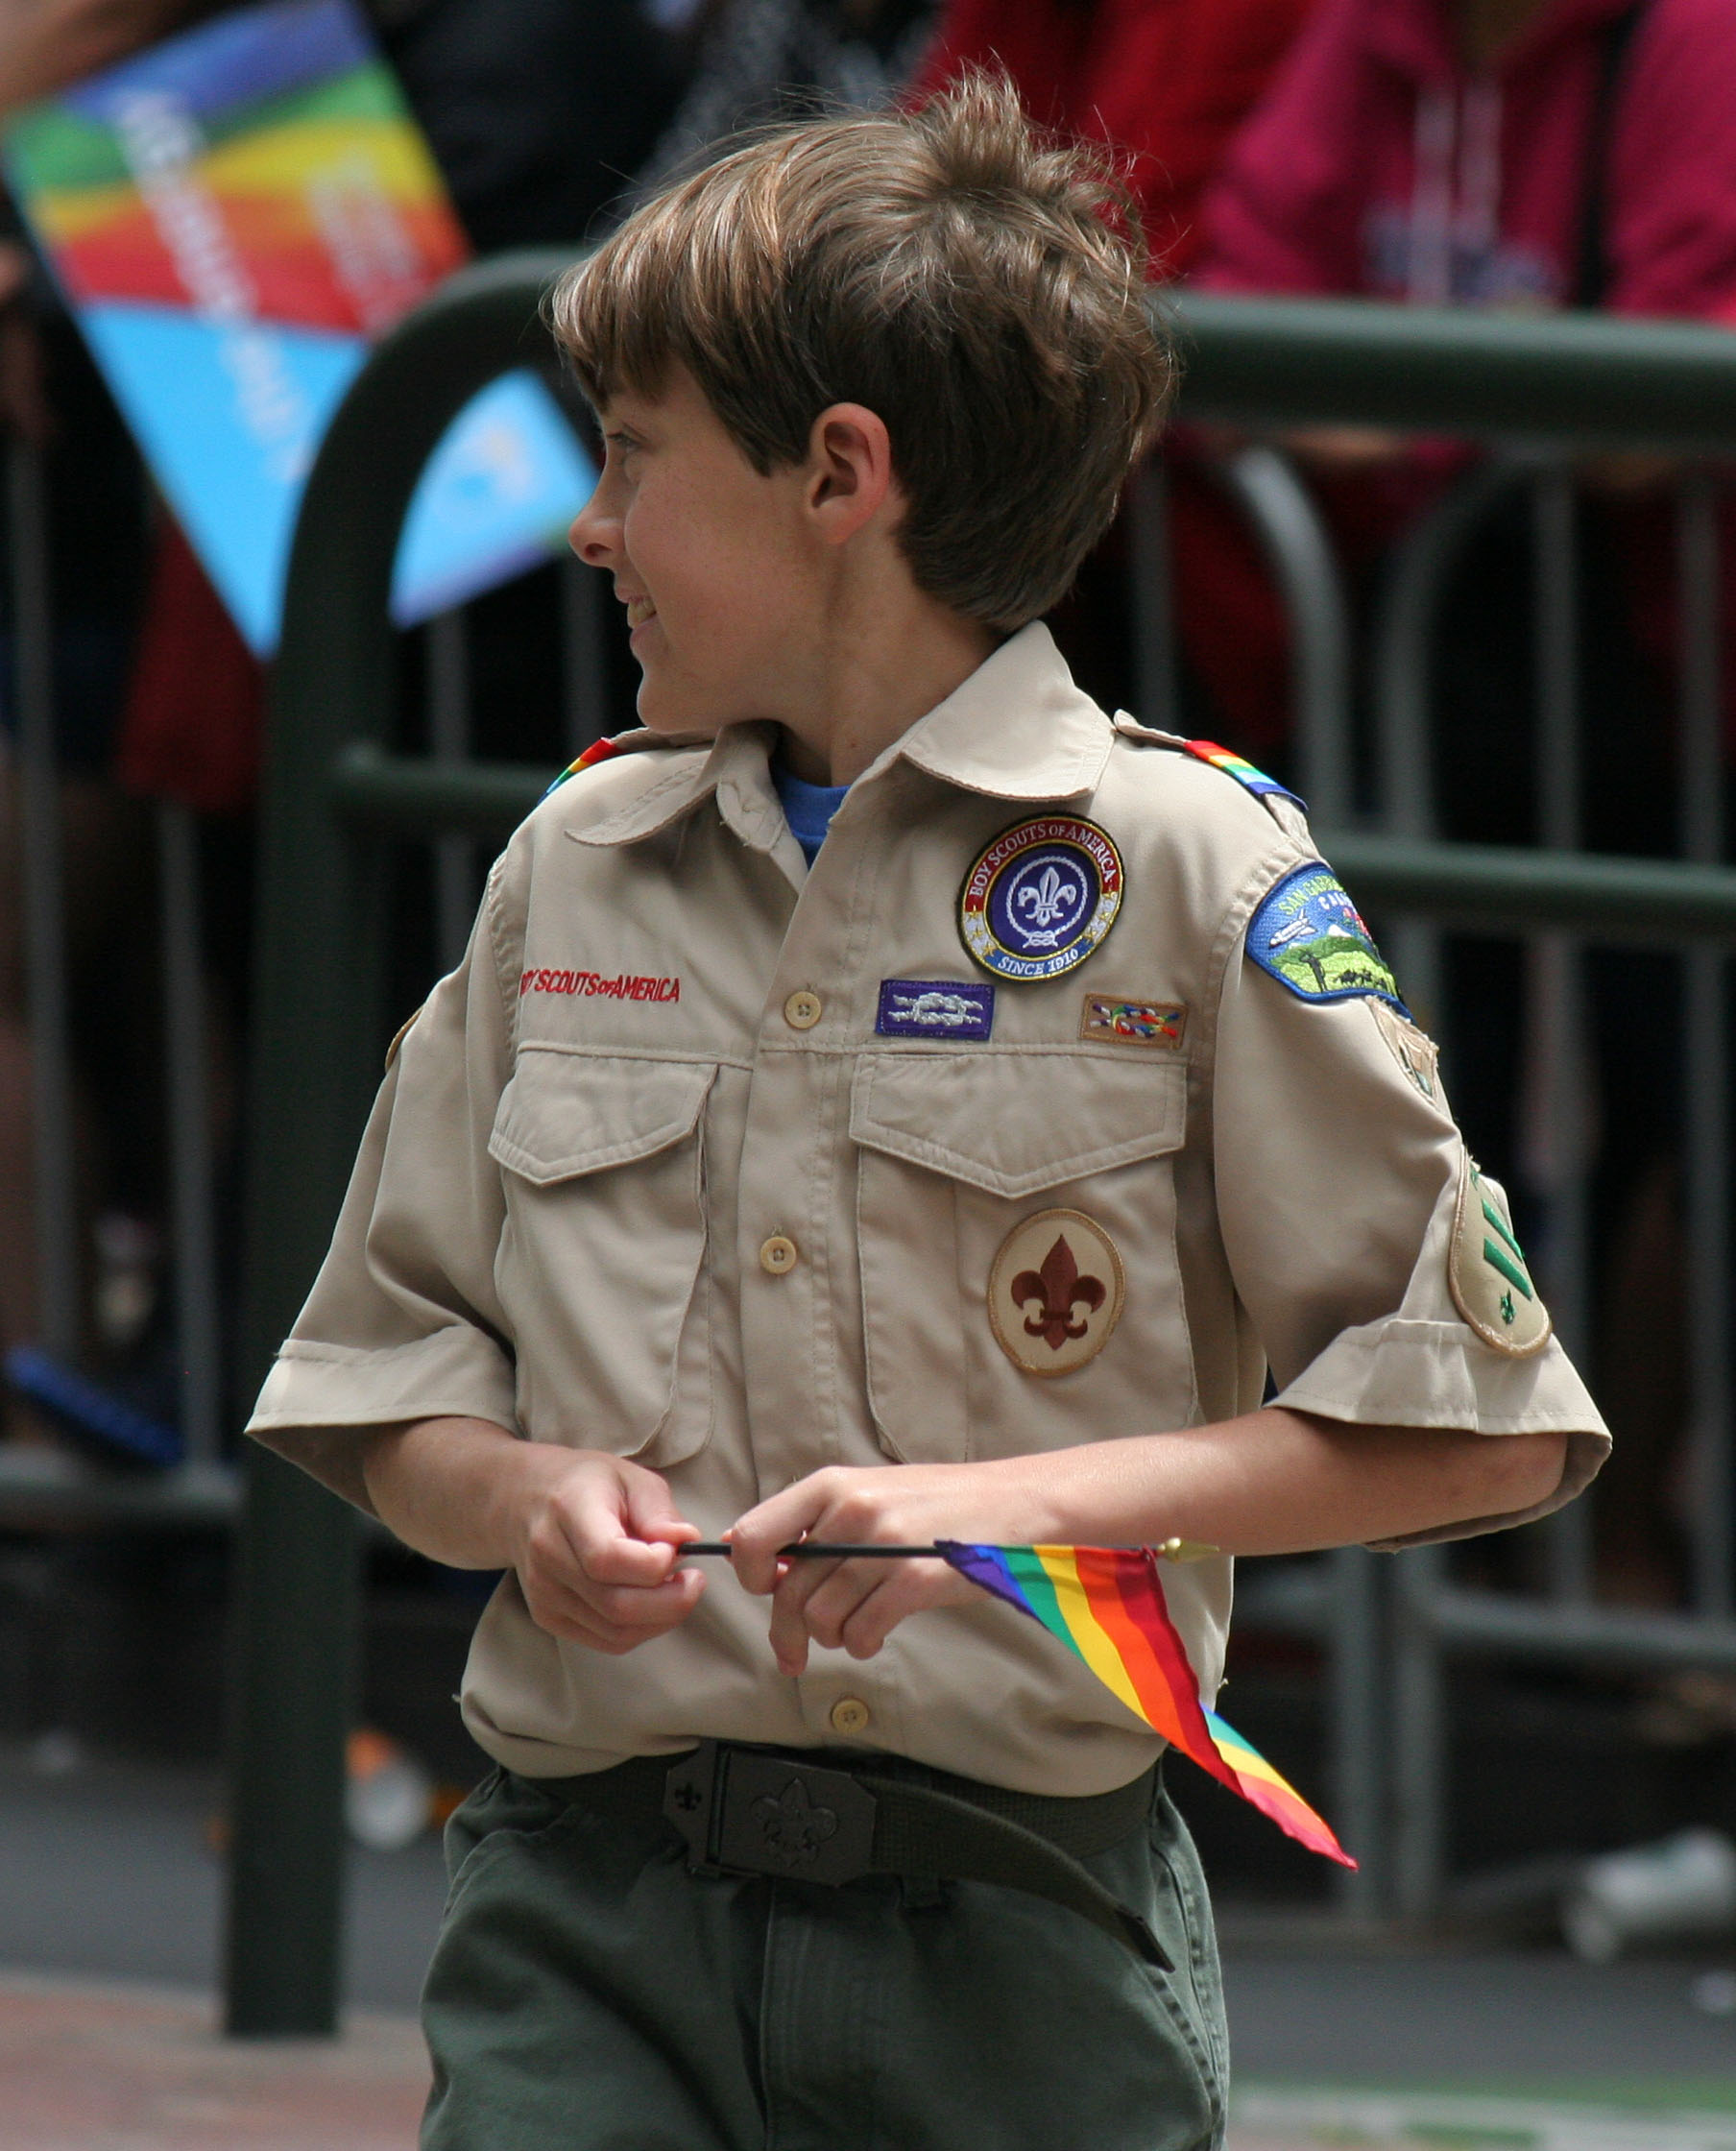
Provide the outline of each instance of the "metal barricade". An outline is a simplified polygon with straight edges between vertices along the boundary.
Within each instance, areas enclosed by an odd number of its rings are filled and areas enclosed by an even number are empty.
[[[376,1075],[382,934],[379,839],[387,832],[447,838],[501,834],[536,801],[547,772],[457,762],[455,730],[433,758],[407,760],[385,751],[393,657],[385,605],[398,525],[422,461],[464,400],[525,353],[542,286],[563,261],[524,255],[466,272],[382,345],[337,415],[310,482],[298,531],[275,694],[261,861],[243,1377],[262,1373],[323,1256]],[[1647,444],[1694,452],[1736,447],[1736,346],[1722,331],[1605,320],[1514,322],[1359,305],[1186,300],[1178,310],[1191,348],[1185,414],[1241,425],[1347,422],[1566,446]],[[250,1458],[238,1625],[228,2017],[232,2033],[324,2033],[335,2025],[342,1770],[356,1604],[355,1530],[349,1511],[263,1451]],[[1659,1662],[1736,1664],[1736,1625],[1722,1619],[1612,1614],[1572,1599],[1541,1604],[1449,1585],[1431,1554],[1404,1556],[1391,1570],[1355,1553],[1331,1558],[1328,1590],[1304,1581],[1298,1599],[1334,1639],[1340,1792],[1373,1841],[1394,1808],[1403,1901],[1433,1902],[1440,1869],[1440,1680],[1445,1652],[1470,1648]],[[1736,875],[1718,867],[1715,829],[1687,864],[1432,841],[1415,727],[1384,717],[1412,788],[1394,834],[1331,823],[1349,807],[1341,639],[1314,643],[1311,780],[1335,815],[1321,817],[1321,844],[1367,904],[1436,925],[1701,948],[1709,978],[1736,938]],[[1303,500],[1274,459],[1243,466],[1239,483],[1293,590],[1325,588]],[[1153,715],[1173,704],[1161,604],[1144,612],[1138,655]],[[1160,482],[1148,478],[1138,498],[1133,555],[1140,573],[1158,573],[1165,547]],[[1379,1578],[1396,1578],[1396,1699],[1382,1709]],[[1393,1796],[1375,1750],[1392,1744],[1394,1705],[1407,1762]],[[1695,676],[1701,724],[1714,726],[1704,647]],[[1386,1899],[1379,1857],[1361,1905]]]
[[[1546,1548],[1546,1604],[1454,1588],[1442,1550],[1418,1550],[1392,1568],[1349,1551],[1247,1592],[1255,1617],[1325,1642],[1338,1809],[1364,1856],[1359,1873],[1338,1878],[1340,1901],[1354,1913],[1435,1914],[1446,1897],[1445,1651],[1502,1647],[1517,1655],[1592,1661],[1591,1634],[1606,1636],[1620,1663],[1659,1667],[1725,1664],[1732,1582],[1727,965],[1716,948],[1685,948],[1684,1207],[1688,1256],[1692,1601],[1701,1623],[1592,1610],[1592,1495],[1538,1528]],[[1448,577],[1497,502],[1518,494],[1529,507],[1536,592],[1533,629],[1539,844],[1561,856],[1580,850],[1581,735],[1575,448],[1613,438],[1613,410],[1501,408],[1494,384],[1472,384],[1459,414],[1495,447],[1400,544],[1388,573],[1368,656],[1379,780],[1374,830],[1414,843],[1435,834],[1428,655]],[[1526,1179],[1544,1208],[1538,1265],[1562,1341],[1582,1359],[1591,1337],[1590,1106],[1582,974],[1590,941],[1564,929],[1527,936],[1531,1131]],[[1221,473],[1252,522],[1285,600],[1294,649],[1295,769],[1305,791],[1351,721],[1343,599],[1318,520],[1296,504],[1301,483],[1249,485],[1248,471],[1282,459],[1267,447],[1241,450]],[[1678,486],[1680,817],[1684,858],[1713,865],[1724,853],[1718,487],[1707,470],[1690,464]],[[1442,999],[1440,903],[1419,905],[1391,936],[1398,974],[1419,1008],[1438,1013]],[[1381,894],[1341,810],[1346,790],[1329,783],[1314,820],[1323,846],[1368,900]],[[1431,365],[1455,345],[1479,357],[1490,350],[1488,324],[1459,315],[1427,323]],[[1303,306],[1290,316],[1307,360],[1338,334],[1325,310]],[[1564,326],[1592,381],[1608,324],[1578,320]],[[1167,564],[1167,539],[1149,527],[1157,495],[1147,489],[1136,573]],[[1663,401],[1628,420],[1637,438],[1654,442],[1686,415]],[[1406,316],[1377,323],[1372,341],[1400,360]],[[1273,403],[1289,396],[1288,417],[1325,416],[1274,375]],[[1233,392],[1243,419],[1256,403],[1247,365]],[[1357,415],[1396,410],[1391,380]],[[1282,336],[1290,308],[1249,308]],[[1169,593],[1146,610],[1172,636]],[[1686,332],[1698,364],[1713,358],[1703,333]],[[1145,657],[1145,673],[1173,670],[1169,651]],[[1569,1606],[1594,1611],[1594,1626],[1563,1617]]]
[[[108,1473],[65,1451],[35,1447],[0,1449],[0,1520],[12,1525],[86,1524],[125,1528],[229,1525],[239,1509],[239,1485],[221,1461],[222,1350],[217,1319],[217,1256],[195,827],[186,809],[165,802],[154,809],[163,987],[164,1084],[172,1289],[180,1349],[179,1414],[185,1450],[182,1462],[145,1478]],[[60,786],[56,749],[55,594],[50,585],[47,495],[41,452],[16,438],[5,447],[16,771],[20,809],[21,935],[31,1049],[36,1240],[40,1343],[65,1366],[77,1364],[81,1332],[81,1277]]]

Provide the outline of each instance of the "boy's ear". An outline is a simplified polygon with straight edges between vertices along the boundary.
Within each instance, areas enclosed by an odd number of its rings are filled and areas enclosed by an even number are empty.
[[[856,403],[837,403],[821,412],[812,425],[805,499],[826,541],[842,544],[875,519],[898,493],[887,427],[876,412]]]

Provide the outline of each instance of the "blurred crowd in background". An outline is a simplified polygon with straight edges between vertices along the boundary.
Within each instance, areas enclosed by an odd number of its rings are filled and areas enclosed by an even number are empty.
[[[368,0],[367,8],[478,254],[595,235],[643,188],[735,130],[826,101],[918,100],[968,66],[1008,70],[1038,121],[1115,144],[1149,232],[1154,277],[1220,292],[1338,296],[1500,310],[1582,308],[1736,322],[1736,12],[1724,0]],[[259,772],[263,678],[150,484],[73,326],[17,229],[0,247],[0,413],[49,463],[59,735],[92,1372],[136,1390],[174,1362],[174,1310],[164,1303],[158,978],[146,802],[170,797],[197,810],[204,837],[214,1105],[230,1168],[237,1157],[253,810]],[[1677,1020],[1667,966],[1661,982],[1592,985],[1602,1126],[1597,1203],[1605,1230],[1594,1366],[1618,1436],[1599,1547],[1613,1595],[1668,1604],[1681,1584],[1674,1458],[1681,1406],[1679,1170],[1669,1100]],[[1675,850],[1673,572],[1665,470],[1631,461],[1587,471],[1583,666],[1586,841],[1597,850]],[[1285,774],[1290,760],[1290,658],[1283,604],[1214,467],[1237,443],[1185,432],[1167,447],[1185,725]],[[1528,540],[1517,517],[1497,517],[1454,581],[1434,650],[1437,705],[1449,713],[1436,774],[1445,834],[1521,843],[1534,837]],[[1468,449],[1340,430],[1287,438],[1329,521],[1357,603],[1372,605],[1392,544],[1465,468]],[[542,570],[470,609],[474,752],[555,767],[565,761],[554,573]],[[18,937],[17,788],[0,793],[0,1348],[36,1334],[28,1037]],[[189,0],[0,0],[0,116],[220,9]],[[1514,952],[1483,947],[1457,957],[1448,1084],[1480,1156],[1524,1185],[1513,1100],[1520,998]],[[1135,699],[1124,537],[1113,531],[1054,625],[1084,685],[1111,705]],[[632,667],[616,648],[607,731],[632,722]],[[404,742],[417,743],[416,645],[407,638]],[[53,1438],[16,1396],[5,1411],[14,1439]]]

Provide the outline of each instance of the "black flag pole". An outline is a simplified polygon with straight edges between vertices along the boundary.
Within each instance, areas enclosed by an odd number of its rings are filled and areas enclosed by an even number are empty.
[[[780,1559],[948,1559],[947,1554],[939,1544],[861,1544],[801,1540],[777,1549]],[[1103,1549],[1107,1551],[1147,1551],[1169,1561],[1187,1562],[1216,1556],[1220,1550],[1216,1546],[1170,1537],[1148,1548]],[[676,1548],[682,1557],[731,1557],[734,1549],[728,1542],[694,1541]]]
[[[884,1559],[945,1559],[937,1545],[859,1544],[804,1541],[778,1548],[779,1558],[810,1559],[878,1558]],[[682,1545],[677,1550],[681,1556],[730,1557],[734,1550],[729,1543],[698,1541]]]

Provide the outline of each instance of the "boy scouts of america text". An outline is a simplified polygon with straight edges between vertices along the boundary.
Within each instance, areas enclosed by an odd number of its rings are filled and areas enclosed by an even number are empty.
[[[679,1002],[681,982],[679,976],[665,977],[624,975],[606,977],[588,971],[531,968],[520,974],[519,996],[534,993],[606,997],[636,1001]]]

